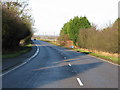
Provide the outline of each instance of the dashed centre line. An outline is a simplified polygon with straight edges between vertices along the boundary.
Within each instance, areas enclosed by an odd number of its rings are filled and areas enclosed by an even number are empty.
[[[79,79],[81,78],[77,78],[77,80],[80,86],[83,86],[83,84],[81,80]]]
[[[70,62],[68,65],[71,66]]]
[[[64,59],[67,59],[65,56]]]

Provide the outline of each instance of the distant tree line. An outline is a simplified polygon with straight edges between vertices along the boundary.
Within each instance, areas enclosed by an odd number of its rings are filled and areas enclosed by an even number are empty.
[[[28,2],[24,0],[24,2],[1,2],[2,4],[2,46],[3,50],[12,49],[17,48],[15,47],[19,47],[20,43],[20,40],[24,39],[26,41],[24,42],[29,42],[32,35],[32,29],[31,31],[32,22],[31,15],[28,14],[29,9],[26,9],[26,8],[28,4]]]
[[[90,28],[91,26],[91,25],[87,18],[85,17],[76,17],[78,16],[75,17],[68,22],[64,24],[64,25],[60,33],[60,37],[62,38],[59,38],[65,40],[63,39],[68,38],[73,41],[73,42],[76,46],[76,43],[78,38],[79,30],[87,28]]]
[[[120,46],[120,43],[118,43],[118,27],[120,27],[120,23],[119,25],[118,22],[120,19],[117,19],[113,24],[113,25],[108,27],[101,30],[97,30],[96,27],[91,25],[91,24],[86,17],[75,17],[72,21],[72,18],[69,22],[65,23],[60,33],[59,41],[60,40],[66,42],[66,40],[72,40],[75,45],[81,48],[89,49],[94,50],[103,51],[113,53],[117,53],[118,51],[118,46]]]

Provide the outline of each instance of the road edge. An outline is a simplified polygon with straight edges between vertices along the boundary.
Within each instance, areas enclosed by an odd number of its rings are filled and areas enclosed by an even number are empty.
[[[120,66],[120,65],[109,61],[99,57],[94,56],[89,54],[89,56],[100,59],[101,60],[108,63],[116,66]],[[68,48],[56,45],[52,43],[49,44],[52,44],[59,47],[71,50],[72,49],[70,49]],[[76,50],[72,50],[73,51],[78,52]],[[79,53],[83,53],[84,52],[81,52]],[[43,41],[45,42],[47,41]],[[41,39],[41,41],[42,41],[42,40]],[[50,42],[47,42],[48,43]],[[84,53],[84,54],[85,54],[86,53]]]
[[[13,68],[9,70],[4,73],[0,74],[0,77],[16,69],[24,65],[30,61],[31,60],[38,55],[39,50],[40,50],[38,46],[36,44],[37,49],[35,53],[33,54],[35,55],[33,55],[29,58],[24,61],[26,62],[19,63],[21,64],[17,65]]]

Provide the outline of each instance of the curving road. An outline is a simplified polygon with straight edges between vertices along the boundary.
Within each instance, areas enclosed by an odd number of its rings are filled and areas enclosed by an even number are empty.
[[[27,63],[16,69],[11,71],[8,73],[2,76],[2,81],[3,79],[2,85],[3,83],[3,88],[118,88],[118,66],[105,62],[99,59],[86,54],[80,53],[63,48],[50,44],[49,43],[37,40],[36,40],[33,42],[37,45],[39,50],[38,54]]]

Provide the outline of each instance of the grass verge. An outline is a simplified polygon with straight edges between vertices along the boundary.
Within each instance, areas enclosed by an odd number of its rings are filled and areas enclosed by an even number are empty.
[[[78,52],[82,52],[83,53],[92,55],[106,60],[112,62],[116,64],[120,64],[118,61],[118,57],[111,56],[107,56],[100,54],[96,53],[83,50],[79,49],[72,49]]]
[[[41,41],[45,41],[54,45],[55,45],[69,49],[79,52],[91,55],[96,57],[101,58],[107,61],[109,61],[113,63],[118,64],[120,65],[120,62],[117,56],[110,56],[104,55],[99,53],[91,52],[85,50],[74,48],[76,49],[68,48],[70,47],[61,46],[55,42],[52,42],[47,40],[43,40]]]
[[[31,46],[33,46],[29,44],[29,45],[24,46],[20,47],[15,50],[10,50],[5,53],[2,54],[2,58],[5,59],[10,58],[14,58],[21,55],[26,53],[30,51],[32,49]]]

